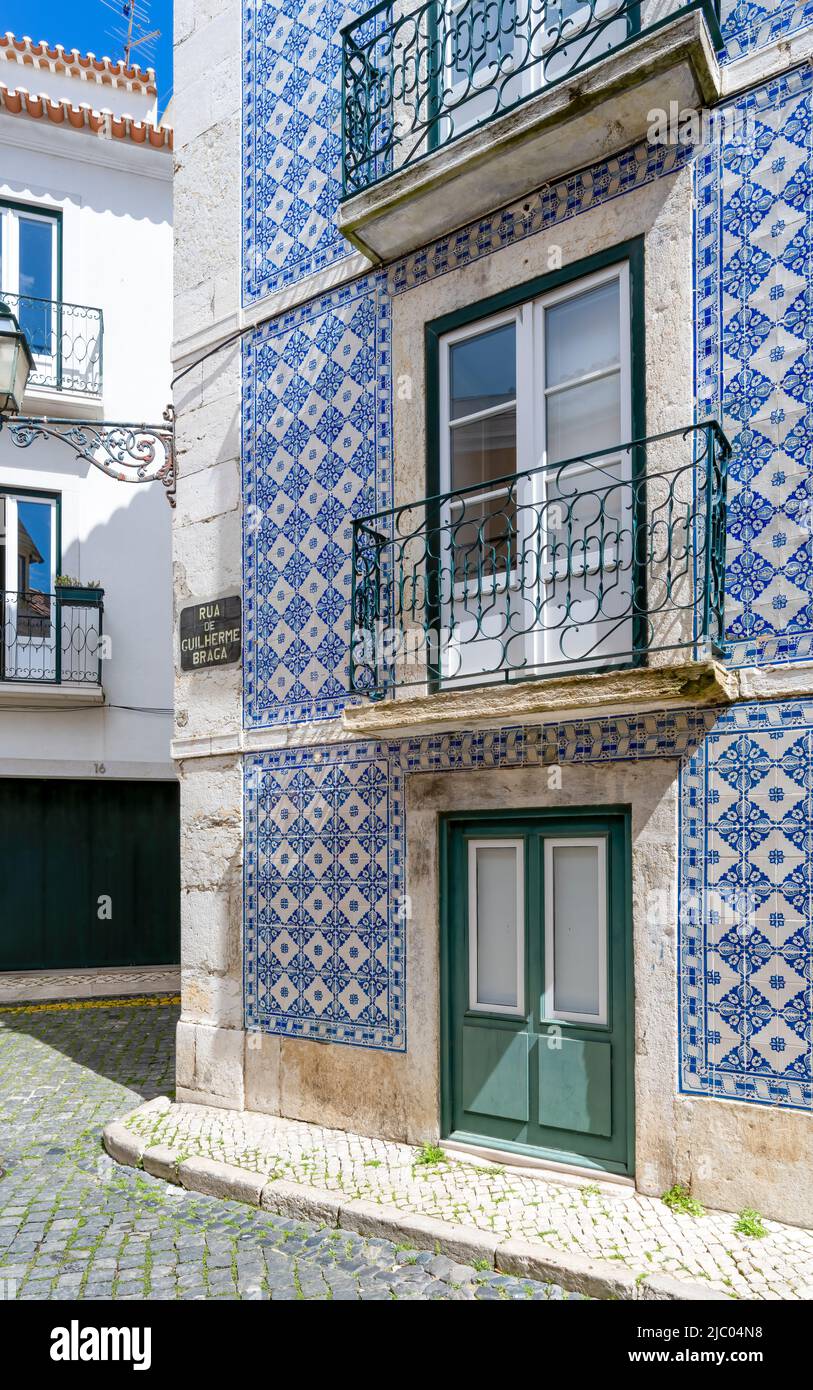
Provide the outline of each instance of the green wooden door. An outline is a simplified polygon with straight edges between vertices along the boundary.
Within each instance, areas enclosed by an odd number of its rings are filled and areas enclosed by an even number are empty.
[[[0,846],[3,870],[0,880],[0,971],[177,964],[180,958],[179,787],[173,782],[52,779],[0,779]]]
[[[443,1126],[446,1137],[621,1173],[632,1173],[632,1000],[629,949],[629,828],[624,811],[449,818],[444,822],[443,927]]]

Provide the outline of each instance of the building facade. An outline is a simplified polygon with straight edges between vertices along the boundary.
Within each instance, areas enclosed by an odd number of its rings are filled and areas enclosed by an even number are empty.
[[[172,258],[172,131],[158,122],[154,73],[7,35],[0,42],[0,295],[27,336],[34,360],[21,415],[87,423],[89,433],[75,439],[12,436],[10,419],[0,426],[0,568],[3,610],[0,676],[0,824],[6,869],[0,891],[0,995],[13,998],[127,989],[122,969],[142,988],[152,967],[178,967],[178,790],[170,752],[172,688],[171,625],[171,511],[161,482],[132,487],[100,472],[93,426],[109,422],[160,423],[170,397]]]
[[[181,774],[183,1011],[178,1036],[178,1097],[616,1177],[654,1195],[683,1182],[705,1203],[809,1224],[813,1093],[811,954],[813,923],[813,703],[811,699],[811,5],[473,0],[375,7],[222,1],[177,7],[175,372],[181,468],[174,528],[175,606],[241,595],[243,663],[176,675],[175,754]]]

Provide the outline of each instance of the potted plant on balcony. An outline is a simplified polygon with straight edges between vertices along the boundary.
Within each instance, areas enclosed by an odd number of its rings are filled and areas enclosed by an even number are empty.
[[[58,575],[55,582],[57,597],[62,604],[68,606],[97,605],[101,603],[104,595],[104,590],[98,579],[85,583],[77,578],[66,575]]]

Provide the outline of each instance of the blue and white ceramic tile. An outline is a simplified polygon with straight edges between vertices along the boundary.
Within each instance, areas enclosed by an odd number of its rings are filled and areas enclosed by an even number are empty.
[[[245,888],[244,993],[247,1029],[396,1051],[406,1048],[402,780],[399,762],[386,744],[357,744],[265,754],[248,761],[245,772]]]
[[[789,35],[813,22],[813,0],[722,0],[720,12],[722,33],[725,44],[725,60],[731,61]]]
[[[388,506],[391,493],[390,312],[383,276],[369,275],[260,328],[245,341],[243,357],[244,649],[244,719],[249,728],[335,717],[346,704],[349,675],[352,519]]]
[[[681,866],[679,924],[680,1087],[686,1093],[808,1109],[813,1109],[813,1059],[811,969],[813,961],[813,700],[762,705],[741,705],[728,710],[686,763],[681,774]]]
[[[710,146],[699,154],[696,165],[696,353],[699,415],[720,418],[733,446],[729,495],[727,585],[727,626],[735,664],[809,657],[813,618],[813,484],[811,480],[813,413],[810,384],[813,361],[813,234],[811,77],[808,72],[781,79],[716,112]]]
[[[243,40],[245,75],[243,106],[243,301],[249,304],[333,264],[353,250],[336,229],[336,213],[341,193],[341,24],[367,9],[366,0],[245,0]]]

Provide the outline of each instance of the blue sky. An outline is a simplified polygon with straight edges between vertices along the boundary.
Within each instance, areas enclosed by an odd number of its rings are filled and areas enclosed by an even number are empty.
[[[109,8],[99,0],[81,0],[77,3],[66,4],[64,0],[4,0],[0,9],[0,32],[10,31],[17,36],[27,35],[36,41],[44,38],[50,43],[118,58],[123,56],[111,34],[125,23],[118,13],[123,7],[124,0],[111,0],[115,10]],[[142,61],[136,48],[132,58],[145,66],[155,66],[159,92],[159,108],[162,112],[172,93],[172,14],[173,0],[140,0],[141,7],[149,10],[149,29],[159,28],[162,35],[151,48],[155,60]]]

